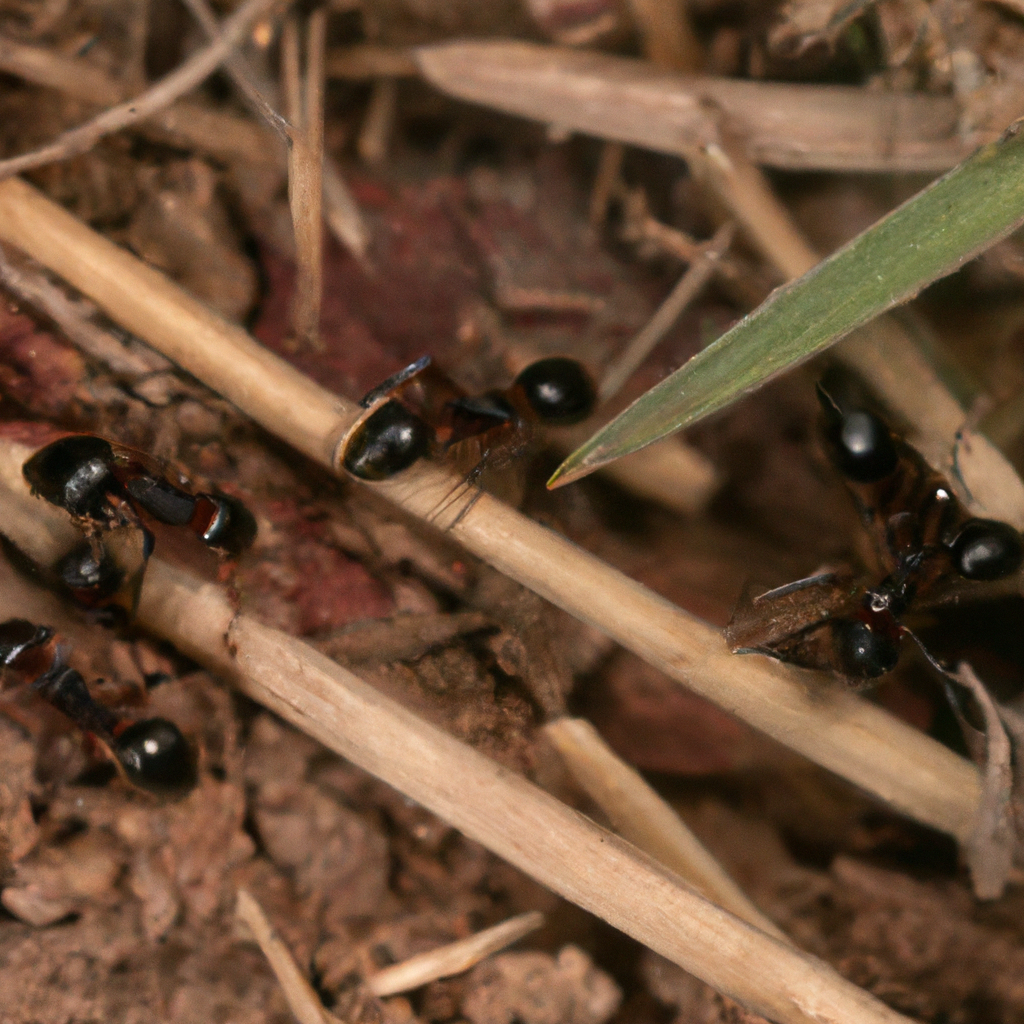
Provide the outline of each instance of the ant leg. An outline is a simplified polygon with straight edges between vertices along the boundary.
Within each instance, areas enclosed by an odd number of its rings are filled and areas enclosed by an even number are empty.
[[[436,522],[446,511],[452,507],[469,488],[473,488],[474,492],[465,505],[458,513],[453,521],[444,528],[446,532],[454,528],[468,513],[478,501],[483,492],[483,488],[480,480],[485,469],[487,460],[486,455],[468,472],[464,478],[455,485],[427,515],[429,522]]]

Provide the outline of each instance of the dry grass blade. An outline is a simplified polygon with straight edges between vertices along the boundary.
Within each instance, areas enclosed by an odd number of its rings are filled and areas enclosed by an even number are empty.
[[[908,93],[876,93],[860,88],[808,86],[684,76],[652,68],[651,64],[603,55],[519,42],[475,41],[443,44],[417,49],[414,55],[422,74],[437,88],[459,98],[590,135],[681,156],[710,143],[720,144],[718,110],[752,162],[788,169],[903,171],[943,171],[967,156],[978,143],[993,138],[963,140],[958,130],[959,106],[954,99]]]
[[[951,677],[970,692],[981,711],[984,721],[984,765],[982,797],[975,828],[965,846],[965,853],[976,895],[981,899],[995,899],[1002,895],[1012,868],[1017,839],[1011,822],[1012,756],[1011,745],[995,702],[969,664],[963,663]]]
[[[288,168],[289,199],[295,238],[297,271],[293,315],[295,335],[300,342],[320,349],[319,334],[323,271],[323,222],[322,218],[324,135],[323,92],[327,10],[321,7],[310,12],[306,24],[306,67],[304,77],[300,72],[299,22],[296,15],[286,20],[282,37],[282,75],[290,142]]]
[[[203,81],[227,58],[257,20],[282,0],[247,0],[242,6],[224,22],[220,39],[198,52],[180,67],[142,94],[107,110],[88,122],[65,133],[52,143],[32,152],[0,162],[0,178],[7,178],[26,170],[73,157],[89,151],[104,136],[123,129],[144,119],[165,108]]]
[[[531,910],[466,938],[410,958],[379,971],[367,980],[367,986],[374,995],[381,997],[392,995],[417,988],[432,981],[462,973],[487,957],[513,944],[544,925],[544,914]]]
[[[621,761],[588,721],[580,719],[562,718],[545,725],[545,731],[579,784],[601,809],[619,834],[678,874],[709,899],[768,934],[785,941],[790,941],[748,898],[676,814],[633,768]]]
[[[284,120],[270,105],[266,98],[252,80],[250,71],[246,63],[238,53],[233,53],[225,60],[225,67],[232,80],[252,109],[283,139],[287,139],[287,126]],[[220,27],[212,10],[206,0],[185,0],[188,7],[210,40],[215,43],[221,36]]]
[[[323,1008],[316,993],[297,965],[289,950],[276,934],[256,899],[246,889],[238,889],[235,917],[248,929],[266,957],[279,982],[288,1005],[299,1024],[336,1024],[338,1019]]]
[[[627,933],[755,1012],[785,1024],[897,1024],[908,1020],[837,974],[831,967],[762,932],[702,898],[637,849],[603,829],[532,784],[402,707],[302,642],[235,612],[221,589],[153,558],[149,563],[138,611],[138,623],[229,680],[243,691],[357,765],[380,778],[552,890]],[[6,535],[33,559],[49,564],[76,540],[68,519],[29,495],[20,470],[29,449],[0,445],[0,515]],[[17,592],[31,586],[10,575],[0,591],[0,608],[7,614],[23,614],[33,604]]]
[[[732,656],[719,631],[674,606],[551,531],[484,494],[451,532],[467,549],[573,615],[589,623],[685,685],[918,820],[965,840],[970,834],[980,793],[976,767],[878,708],[844,691],[810,689],[810,675],[764,658]],[[322,464],[335,469],[339,443],[360,412],[356,407],[328,393],[258,345],[241,329],[225,323],[154,270],[95,233],[20,180],[0,185],[0,233],[89,295],[107,313],[284,440]],[[454,476],[431,464],[420,464],[375,489],[411,513],[429,521],[453,490]]]

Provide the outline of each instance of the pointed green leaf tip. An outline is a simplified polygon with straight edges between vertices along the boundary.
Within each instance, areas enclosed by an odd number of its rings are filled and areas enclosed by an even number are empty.
[[[1024,119],[1014,122],[997,142],[990,143],[799,279],[777,290],[755,311],[627,408],[564,461],[548,482],[549,488],[569,483],[607,463],[639,449],[722,408],[778,374],[826,348],[881,313],[912,298],[928,284],[958,269],[963,263],[1024,224]]]

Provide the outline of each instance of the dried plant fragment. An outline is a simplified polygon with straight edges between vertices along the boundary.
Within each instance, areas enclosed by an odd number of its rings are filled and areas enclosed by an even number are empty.
[[[374,995],[382,997],[416,988],[435,980],[464,972],[489,956],[521,939],[544,924],[544,916],[538,912],[532,911],[517,916],[467,938],[443,947],[420,954],[406,961],[381,970],[368,979],[367,986]]]

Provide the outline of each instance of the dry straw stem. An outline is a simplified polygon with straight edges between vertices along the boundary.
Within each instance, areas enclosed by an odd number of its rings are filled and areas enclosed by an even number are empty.
[[[360,262],[364,262],[370,239],[356,202],[335,163],[323,151],[322,115],[318,127],[320,138],[314,141],[321,151],[322,203],[329,228],[337,238]],[[218,152],[210,147],[217,145],[221,129],[229,136],[218,143],[222,150],[233,142],[243,143],[245,133],[240,129],[248,129],[248,134],[257,140],[258,153],[228,154],[255,163],[278,162],[279,154],[276,146],[272,145],[261,128],[234,118],[238,125],[227,123],[221,127],[216,125],[215,117],[225,120],[231,116],[219,111],[201,111],[212,130],[204,131],[202,116],[194,124],[174,115],[175,107],[149,122],[150,127],[158,120],[172,138],[177,130],[189,144],[205,151]],[[254,111],[287,143],[290,139],[289,124],[270,105],[252,79],[250,70],[240,56],[235,54],[226,63],[226,68],[236,86]],[[189,8],[212,40],[219,38],[219,26],[206,0],[187,0]],[[322,89],[323,72],[317,67],[313,87]],[[303,228],[310,235],[315,228],[311,213],[307,213],[308,224]],[[314,42],[310,48],[321,56],[324,48]],[[312,97],[313,109],[322,109],[322,101]]]
[[[299,1024],[336,1024],[338,1018],[324,1009],[315,991],[299,968],[287,947],[277,935],[258,902],[246,889],[238,889],[236,904],[236,917],[249,931],[268,961],[277,978],[289,1008]]]
[[[244,4],[224,22],[220,39],[201,50],[154,86],[133,99],[110,108],[88,122],[63,134],[51,144],[21,156],[0,161],[0,178],[5,178],[23,171],[57,161],[69,159],[88,151],[104,136],[132,125],[167,107],[182,95],[194,88],[213,72],[231,53],[256,21],[282,0],[247,0]]]
[[[229,112],[179,100],[167,108],[156,112],[148,120],[126,126],[156,139],[226,159],[240,160],[257,164],[276,160],[277,156],[263,129]],[[35,84],[52,88],[70,97],[103,106],[108,106],[121,100],[123,93],[121,85],[98,67],[85,60],[60,54],[46,48],[31,46],[0,37],[0,70]]]
[[[382,164],[386,159],[397,107],[398,84],[395,78],[381,78],[375,82],[356,146],[359,155],[363,162],[371,166]]]
[[[972,764],[875,706],[808,673],[759,656],[734,657],[718,630],[676,607],[581,549],[484,493],[450,533],[471,552],[576,617],[591,624],[662,671],[795,750],[857,784],[911,817],[965,840],[971,834],[980,797],[979,773]],[[339,442],[362,410],[321,388],[216,315],[156,271],[96,233],[21,180],[0,183],[0,237],[18,246],[92,298],[105,312],[289,444],[320,463],[335,469]],[[431,521],[445,504],[457,513],[450,500],[459,480],[436,465],[423,463],[374,488],[413,515]]]
[[[293,14],[285,21],[282,36],[282,80],[289,130],[288,187],[296,250],[296,276],[293,317],[296,338],[307,344],[320,349],[319,334],[323,271],[323,222],[322,213],[324,145],[323,74],[327,11],[322,6],[309,13],[306,23],[306,66],[305,77],[300,72],[299,16]]]
[[[457,97],[597,137],[681,156],[711,143],[723,145],[719,122],[729,125],[729,134],[752,162],[787,169],[899,171],[937,172],[949,169],[990,137],[962,137],[957,126],[961,110],[955,99],[903,93],[876,93],[855,87],[809,86],[685,76],[652,67],[649,63],[600,54],[514,41],[474,41],[443,44],[416,49],[413,54],[423,76],[438,88]]]
[[[894,1024],[908,1020],[838,975],[831,967],[750,925],[704,899],[663,866],[513,772],[408,711],[304,643],[235,612],[220,589],[156,559],[150,560],[138,610],[138,623],[234,683],[242,691],[360,767],[372,773],[555,892],[613,925],[750,1009],[782,1024]],[[32,558],[48,563],[73,540],[70,523],[29,495],[19,472],[27,449],[0,445],[0,516],[6,534]],[[0,609],[22,615],[33,603],[19,598],[17,585],[0,588]]]
[[[623,762],[607,745],[590,722],[581,719],[561,718],[547,724],[544,729],[578,783],[605,814],[617,833],[672,870],[710,900],[763,931],[784,941],[790,941],[748,898],[666,802],[645,782],[638,772]]]
[[[452,976],[468,970],[487,957],[496,953],[543,926],[545,920],[543,913],[531,911],[516,916],[466,938],[418,955],[379,971],[368,979],[367,988],[376,996],[383,997],[415,989],[435,980]]]
[[[68,339],[90,356],[103,362],[115,373],[130,379],[171,369],[171,364],[159,354],[137,342],[127,342],[95,324],[91,318],[96,309],[86,300],[72,301],[63,290],[38,271],[28,266],[14,264],[0,248],[0,283],[9,293],[40,311],[56,324]]]

